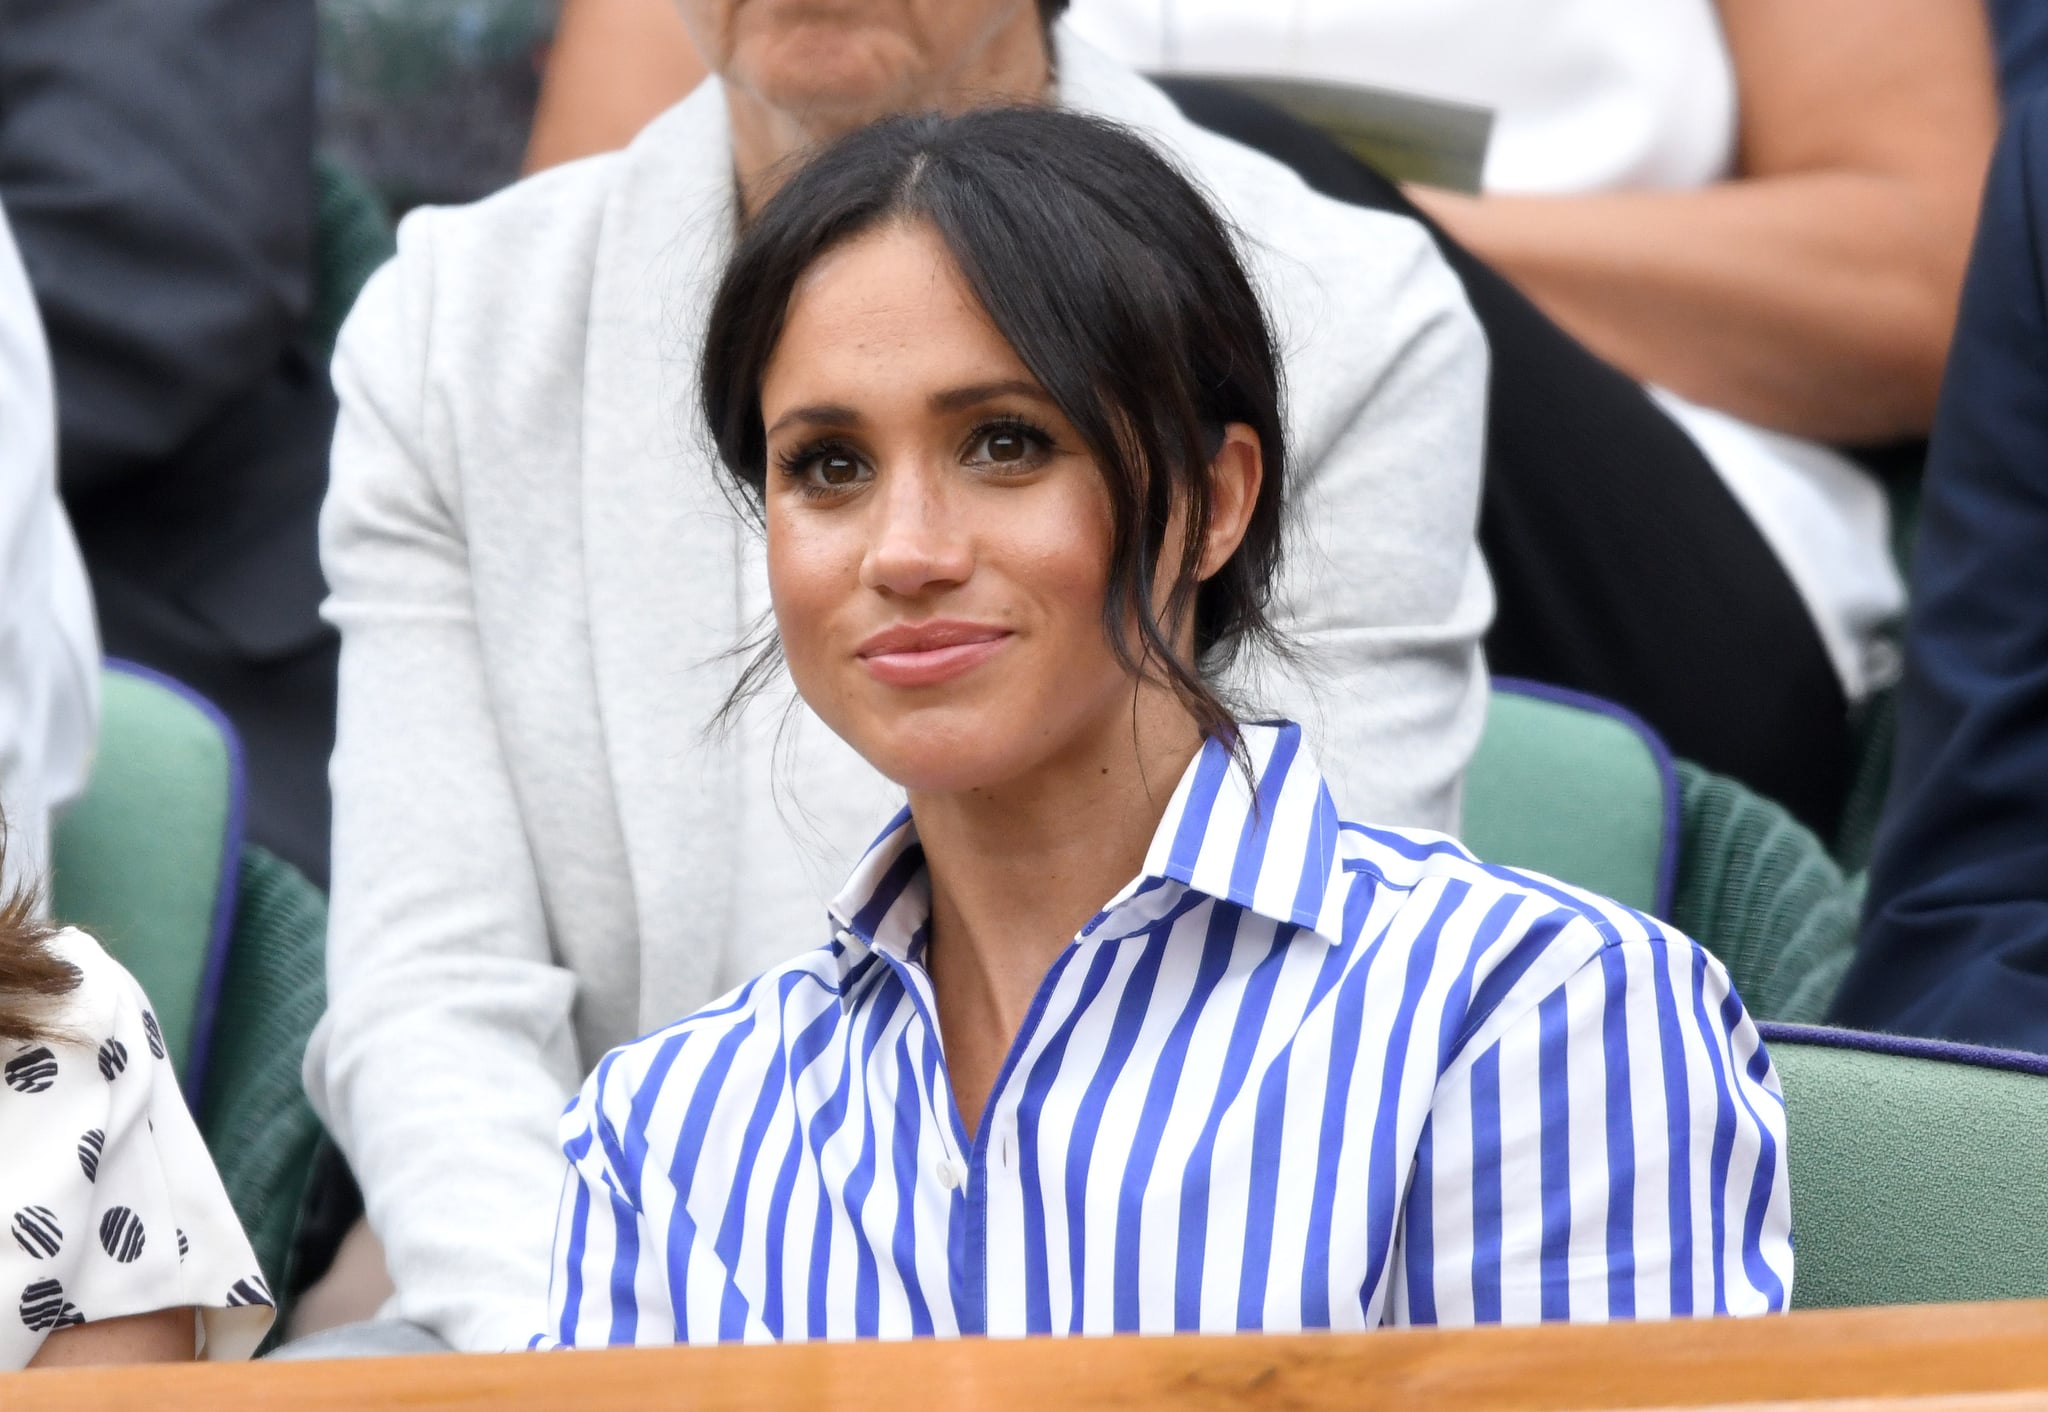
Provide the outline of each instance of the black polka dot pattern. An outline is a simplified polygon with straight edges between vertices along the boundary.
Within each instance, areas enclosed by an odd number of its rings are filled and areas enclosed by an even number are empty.
[[[238,1307],[252,1305],[272,1305],[274,1301],[265,1283],[259,1274],[235,1282],[225,1297],[225,1304],[229,1307]]]
[[[58,1066],[55,1056],[48,1047],[39,1045],[24,1052],[4,1065],[4,1080],[9,1087],[22,1094],[33,1094],[48,1091],[58,1075]]]
[[[100,1046],[97,1058],[100,1071],[104,1079],[111,1082],[125,1069],[128,1061],[127,1048],[117,1039],[111,1038]]]
[[[54,1278],[33,1282],[24,1288],[19,1305],[19,1312],[23,1324],[32,1331],[41,1333],[78,1325],[86,1322],[82,1312],[65,1298],[61,1283]]]
[[[32,1205],[15,1212],[12,1222],[12,1234],[17,1244],[30,1258],[40,1260],[55,1256],[62,1247],[63,1233],[55,1213],[46,1207]]]
[[[15,1293],[17,1324],[0,1302],[0,1387],[8,1383],[3,1370],[27,1365],[47,1336],[58,1330],[174,1305],[236,1310],[218,1329],[222,1356],[246,1356],[266,1321],[247,1309],[269,1314],[276,1304],[197,1132],[173,1071],[165,1030],[131,979],[91,951],[90,939],[68,932],[54,944],[80,955],[81,993],[47,1040],[0,1042],[0,1196],[0,1294]],[[15,1400],[0,1390],[0,1412],[10,1412]],[[68,1144],[78,1166],[63,1163]]]
[[[143,1223],[128,1207],[116,1205],[108,1209],[101,1218],[98,1232],[100,1243],[106,1253],[120,1263],[131,1263],[140,1257],[145,1247],[146,1239]]]

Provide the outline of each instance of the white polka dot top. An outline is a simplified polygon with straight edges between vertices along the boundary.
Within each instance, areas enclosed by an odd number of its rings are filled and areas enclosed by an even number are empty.
[[[52,1011],[58,1039],[0,1045],[0,1216],[9,1228],[0,1243],[0,1370],[24,1368],[51,1331],[93,1321],[181,1307],[197,1309],[200,1356],[224,1361],[249,1357],[273,1319],[271,1294],[178,1086],[148,1000],[135,980],[89,937],[73,928],[56,937],[50,948],[81,971],[82,983]]]

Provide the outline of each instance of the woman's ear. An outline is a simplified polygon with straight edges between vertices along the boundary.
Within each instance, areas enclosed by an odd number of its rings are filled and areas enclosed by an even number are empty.
[[[1257,432],[1250,425],[1235,421],[1224,426],[1220,448],[1210,464],[1210,515],[1196,578],[1205,581],[1217,573],[1234,555],[1248,528],[1256,506],[1263,478],[1263,447]]]

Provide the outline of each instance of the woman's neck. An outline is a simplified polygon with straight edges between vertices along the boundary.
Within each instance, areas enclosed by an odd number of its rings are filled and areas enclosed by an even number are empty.
[[[1009,26],[966,55],[958,67],[935,78],[925,91],[899,93],[869,109],[846,106],[801,113],[774,106],[734,81],[724,84],[742,211],[751,215],[771,198],[798,155],[893,113],[933,109],[957,113],[975,105],[1043,102],[1053,94],[1050,49],[1032,6],[1019,9],[1026,23]]]
[[[1097,745],[1051,764],[1014,786],[941,795],[912,795],[911,806],[932,886],[930,965],[954,1097],[971,1132],[1047,970],[1079,931],[1115,893],[1139,873],[1171,794],[1201,744],[1200,732],[1184,711],[1123,715],[1121,729],[1108,731]]]

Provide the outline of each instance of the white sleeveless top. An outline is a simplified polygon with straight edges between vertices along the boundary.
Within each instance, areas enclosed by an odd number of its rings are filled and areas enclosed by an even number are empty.
[[[1737,81],[1713,0],[1257,0],[1074,0],[1067,22],[1079,35],[1142,71],[1279,75],[1372,85],[1489,107],[1497,113],[1483,181],[1491,192],[1564,194],[1625,189],[1695,189],[1731,174],[1738,130]],[[1830,448],[1771,433],[1653,388],[1658,401],[1691,435],[1759,527],[1805,599],[1850,698],[1858,699],[1896,675],[1896,656],[1883,632],[1903,608],[1904,594],[1889,548],[1889,514],[1882,491],[1868,472]]]

